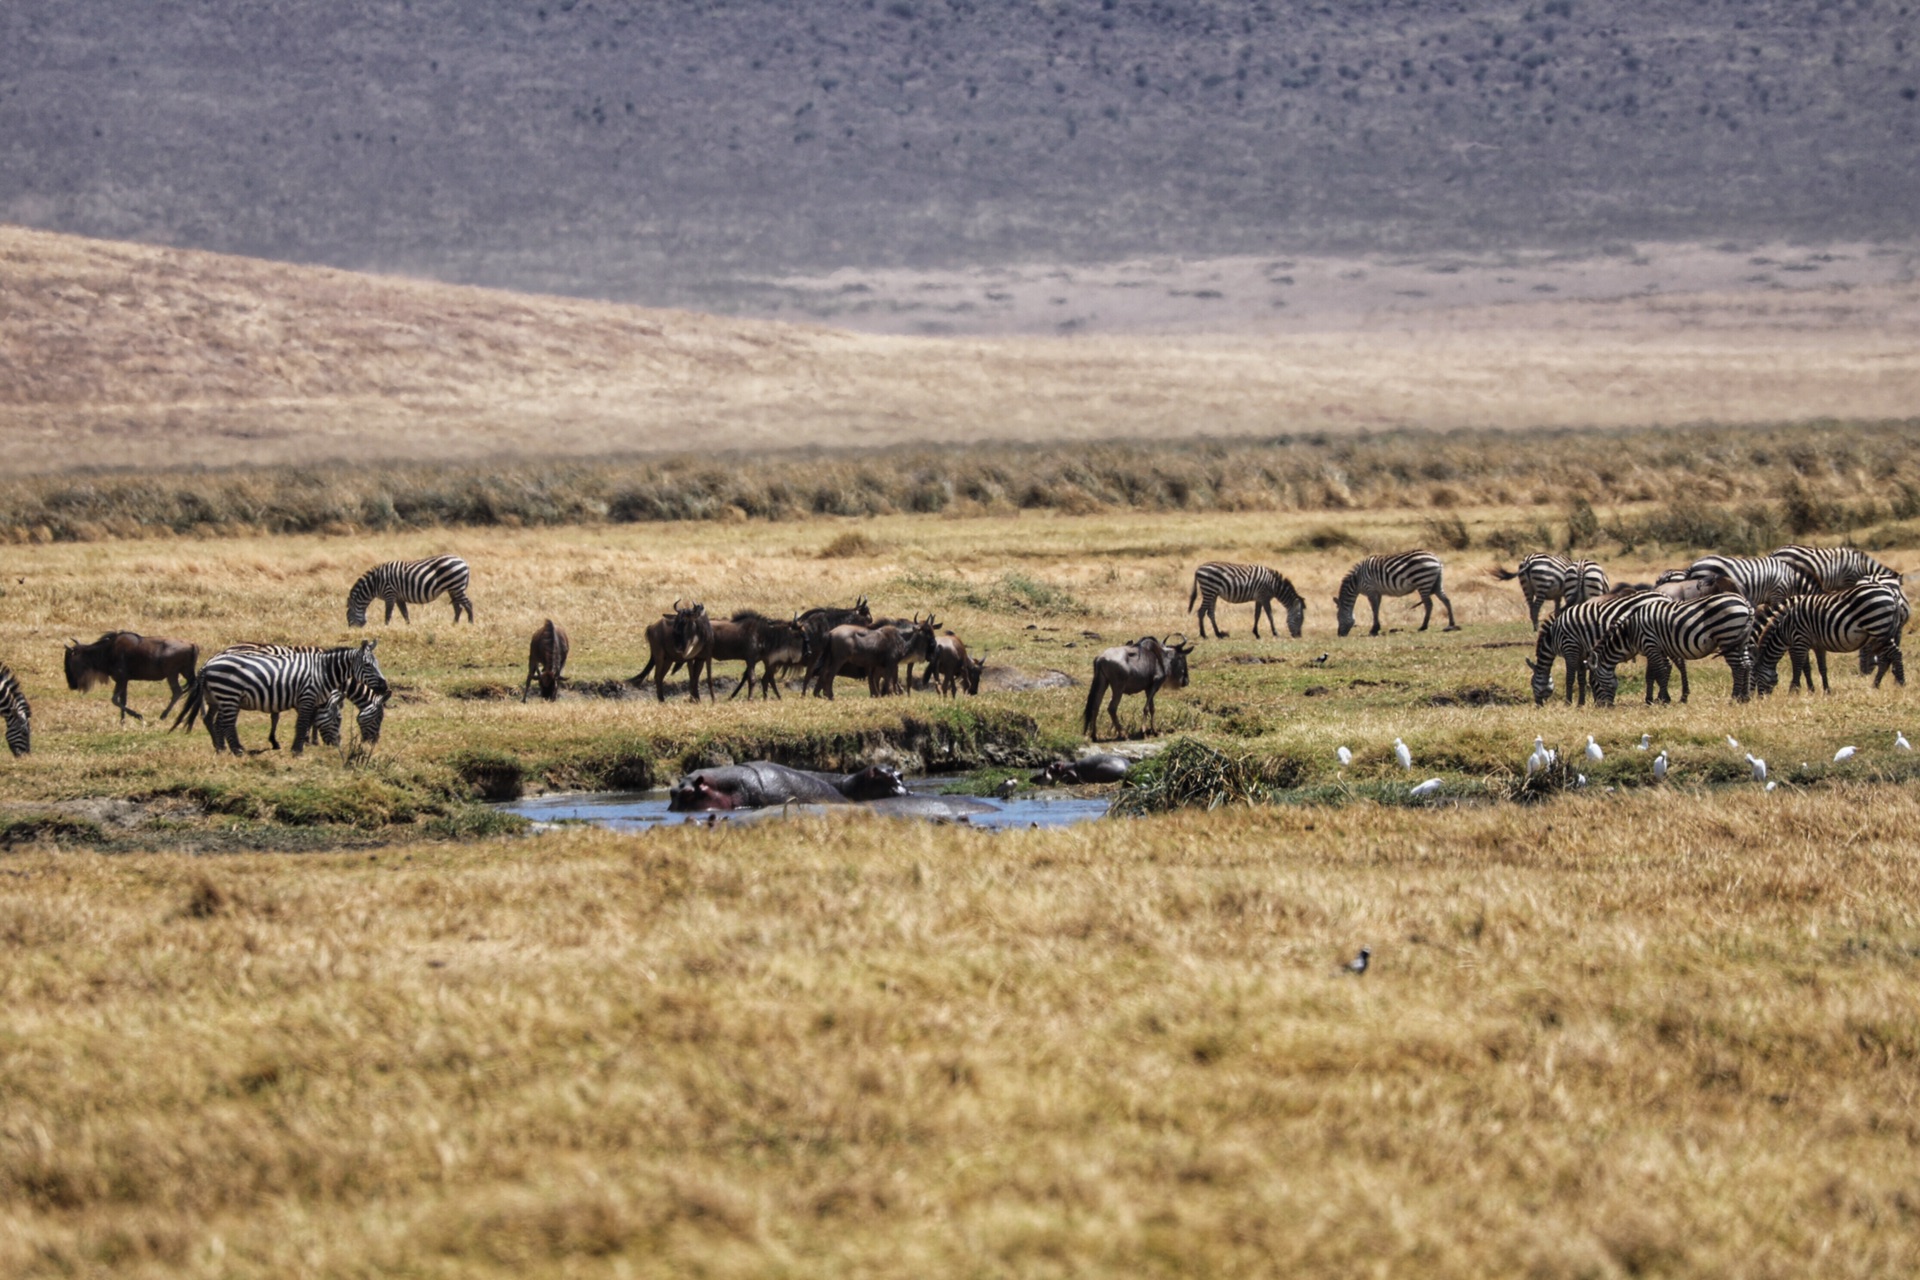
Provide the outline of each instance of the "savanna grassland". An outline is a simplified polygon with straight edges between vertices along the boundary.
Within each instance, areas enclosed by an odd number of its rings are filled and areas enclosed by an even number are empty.
[[[1634,678],[1614,710],[1530,704],[1520,596],[1484,572],[1513,538],[1587,538],[1621,577],[1687,558],[1676,513],[1714,514],[1705,503],[1416,504],[1353,511],[949,510],[940,514],[65,541],[10,548],[0,647],[35,701],[35,752],[0,768],[10,850],[1,860],[0,1269],[31,1275],[1152,1274],[1361,1271],[1404,1275],[1887,1275],[1920,1263],[1916,870],[1910,694],[1835,665],[1835,693],[1732,705],[1724,666],[1696,663],[1691,704],[1645,710]],[[1200,645],[1191,688],[1161,698],[1159,725],[1285,781],[1282,802],[1000,835],[877,821],[521,836],[474,801],[520,788],[646,784],[722,754],[841,764],[876,752],[937,765],[1004,762],[1074,742],[1086,687],[1029,687],[1124,638],[1181,631],[1192,566],[1212,556],[1278,564],[1310,599],[1303,639],[1251,639],[1244,605],[1221,607],[1230,638]],[[452,627],[444,601],[371,634],[397,694],[377,751],[216,759],[204,738],[116,725],[105,695],[63,691],[59,642],[122,624],[199,641],[343,641],[346,586],[376,560],[449,549],[471,560],[479,625]],[[882,613],[934,611],[990,663],[981,698],[701,703],[608,696],[645,661],[640,629],[678,596],[774,612],[865,594]],[[1419,632],[1405,600],[1384,604],[1384,636],[1333,637],[1331,592],[1360,551],[1444,541],[1459,633]],[[1607,751],[1582,790],[1509,800],[1535,734],[1575,754],[1592,733]],[[571,688],[557,705],[517,702],[528,634],[548,615],[572,631]],[[1728,518],[1791,523],[1817,490],[1727,503]],[[1895,486],[1857,491],[1883,541],[1907,546]],[[1745,750],[1771,760],[1776,791],[1749,782]],[[1641,733],[1675,762],[1655,787]],[[1375,954],[1364,979],[1338,972],[1362,944]],[[1410,801],[1409,782],[1442,778],[1436,801]]]

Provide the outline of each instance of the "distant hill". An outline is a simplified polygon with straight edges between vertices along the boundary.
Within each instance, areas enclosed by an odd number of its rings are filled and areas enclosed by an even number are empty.
[[[1768,0],[1557,0],[1168,3],[1163,0],[730,0],[678,3],[536,0],[510,5],[439,0],[123,3],[118,0],[12,0],[0,8],[0,221],[102,236],[577,296],[753,311],[765,277],[849,267],[931,269],[1028,262],[1103,263],[1132,257],[1596,247],[1638,240],[1912,241],[1920,231],[1920,6]]]
[[[1817,264],[1820,268],[1733,293],[1637,294],[1608,301],[1501,301],[1501,271],[1440,263],[1434,290],[1460,290],[1456,306],[1425,298],[1380,322],[1270,335],[1086,336],[1045,340],[885,336],[473,288],[0,227],[0,476],[89,466],[146,468],[397,459],[475,460],[503,454],[551,459],[665,451],[693,454],[892,444],[961,451],[996,441],[1270,436],[1400,428],[1518,427],[1910,417],[1920,400],[1920,284],[1868,281],[1872,257]],[[1109,283],[1048,280],[1046,287],[1091,298]],[[1323,264],[1305,263],[1300,283],[1327,289]],[[1643,267],[1626,258],[1612,271],[1629,284]],[[1591,271],[1560,277],[1585,288]]]

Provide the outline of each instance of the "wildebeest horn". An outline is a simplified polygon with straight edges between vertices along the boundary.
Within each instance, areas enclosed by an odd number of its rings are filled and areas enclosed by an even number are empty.
[[[1167,647],[1180,647],[1188,644],[1188,639],[1184,633],[1174,633],[1163,639],[1162,643]],[[1174,636],[1178,637],[1177,641]]]
[[[679,612],[682,608],[682,602],[681,598],[676,598],[673,607],[674,612]]]

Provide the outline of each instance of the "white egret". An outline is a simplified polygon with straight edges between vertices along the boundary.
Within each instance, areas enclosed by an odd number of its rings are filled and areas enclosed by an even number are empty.
[[[1344,767],[1350,764],[1352,759],[1352,753],[1350,749],[1344,745],[1337,748],[1336,755],[1340,764]]]
[[[1442,787],[1442,779],[1435,777],[1428,780],[1412,788],[1411,795],[1415,798],[1423,798],[1436,792]]]
[[[1585,750],[1588,758],[1596,762],[1603,760],[1604,752],[1591,734],[1588,737]]]
[[[1667,753],[1664,749],[1655,759],[1653,763],[1653,772],[1657,781],[1664,781],[1668,772],[1668,758]]]
[[[1576,787],[1585,787],[1587,784],[1587,779],[1585,774],[1576,774]]]
[[[1911,745],[1902,732],[1896,731],[1895,747],[1900,750],[1912,750]]]
[[[1855,754],[1857,747],[1850,745],[1841,748],[1836,752],[1833,758],[1836,763],[1844,761],[1852,757]]]
[[[1778,782],[1769,780],[1766,784],[1764,789],[1766,792],[1770,792],[1776,788]]]
[[[1650,749],[1650,734],[1644,734],[1636,749],[1644,752]]]
[[[1751,753],[1747,753],[1745,757],[1751,767],[1754,780],[1763,782],[1767,780],[1767,766],[1764,759],[1755,757]]]
[[[1731,735],[1726,735],[1725,739],[1730,749],[1736,751],[1741,749],[1740,743]]]
[[[1404,770],[1410,770],[1412,766],[1412,758],[1410,750],[1400,738],[1396,737],[1394,746],[1396,759]]]

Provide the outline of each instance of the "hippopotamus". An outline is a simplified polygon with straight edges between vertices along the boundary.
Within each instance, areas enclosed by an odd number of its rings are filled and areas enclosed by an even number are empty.
[[[913,795],[883,797],[873,801],[854,804],[797,803],[754,811],[744,811],[730,817],[731,821],[777,820],[787,816],[810,817],[827,817],[862,814],[939,821],[969,821],[974,816],[998,811],[996,806],[986,801],[968,797]]]
[[[1130,762],[1126,757],[1115,754],[1092,754],[1073,760],[1058,760],[1046,766],[1043,771],[1033,776],[1032,781],[1037,785],[1052,785],[1108,783],[1120,781],[1127,772]]]
[[[840,804],[903,796],[908,792],[897,770],[876,764],[851,774],[832,774],[795,769],[763,760],[746,764],[700,769],[681,778],[670,791],[669,809],[675,811],[730,810],[777,806],[794,802],[808,804]]]

